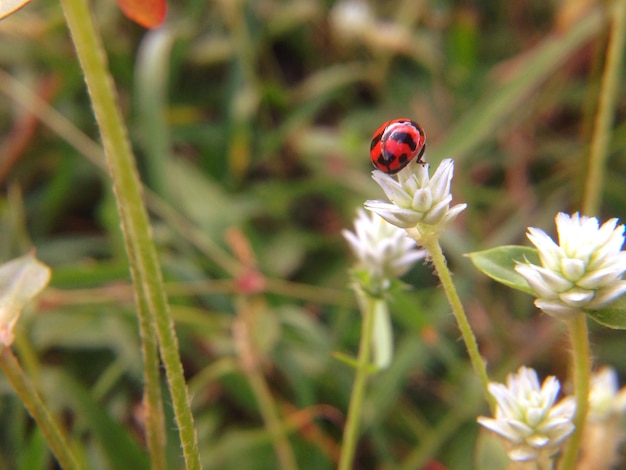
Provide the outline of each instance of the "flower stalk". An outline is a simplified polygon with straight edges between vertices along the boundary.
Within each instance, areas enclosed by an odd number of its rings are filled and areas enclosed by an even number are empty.
[[[439,278],[447,299],[450,305],[468,352],[472,366],[481,381],[484,391],[484,395],[492,410],[495,411],[495,401],[489,390],[489,379],[485,362],[480,354],[478,345],[468,320],[461,301],[453,282],[444,254],[437,238],[429,238],[424,242],[423,247],[429,252],[432,263]]]
[[[576,466],[589,408],[589,397],[591,373],[591,361],[587,322],[586,316],[582,313],[568,321],[568,326],[572,351],[572,365],[575,389],[576,411],[573,420],[575,428],[568,441],[558,470],[573,470]]]
[[[485,363],[480,354],[476,340],[453,282],[445,257],[438,240],[447,228],[466,207],[466,204],[458,204],[451,207],[452,196],[450,191],[454,168],[454,160],[444,159],[431,177],[429,173],[429,168],[427,164],[409,165],[397,174],[397,179],[380,171],[374,171],[371,176],[382,188],[390,202],[366,201],[365,207],[376,213],[390,223],[406,230],[407,235],[428,252],[457,322],[470,357],[470,361],[482,384],[485,397],[493,410],[495,404],[488,390],[489,381]]]
[[[374,297],[364,292],[360,291],[360,303],[363,307],[362,316],[362,325],[355,380],[352,389],[346,423],[343,436],[338,470],[352,470],[354,457],[359,436],[359,426],[363,409],[367,380],[372,370],[371,360],[372,350],[372,339],[374,328],[376,311],[380,302],[386,302],[382,299]]]

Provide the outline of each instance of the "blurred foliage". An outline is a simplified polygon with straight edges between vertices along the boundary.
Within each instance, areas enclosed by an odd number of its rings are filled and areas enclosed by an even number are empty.
[[[600,1],[457,2],[441,0],[294,0],[171,1],[165,27],[148,33],[121,16],[114,1],[92,2],[137,156],[177,326],[205,469],[275,469],[271,437],[263,425],[248,368],[262,370],[289,433],[301,469],[334,468],[353,377],[350,367],[332,357],[333,352],[355,353],[360,319],[348,285],[351,260],[340,234],[364,200],[382,197],[369,175],[369,138],[383,121],[404,115],[420,121],[428,136],[427,160],[433,163],[449,156],[456,159],[455,200],[470,205],[442,244],[493,377],[500,379],[520,362],[566,379],[566,348],[559,324],[536,313],[529,296],[503,288],[476,272],[462,254],[503,244],[523,244],[527,225],[552,230],[555,212],[578,210],[608,29]],[[26,312],[18,327],[15,350],[54,411],[58,413],[81,457],[94,469],[146,468],[141,412],[142,368],[127,263],[90,103],[58,3],[34,2],[0,23],[0,181],[0,233],[2,261],[21,255],[34,245],[38,257],[53,268],[52,283],[36,311]],[[371,382],[356,468],[469,468],[478,434],[475,416],[487,413],[451,315],[429,266],[421,264],[404,278],[413,287],[393,301],[396,352],[393,364]],[[4,380],[0,378],[0,468],[51,468],[51,458],[41,436]],[[626,217],[626,95],[621,95],[611,148],[601,218]],[[593,338],[597,363],[609,363],[626,374],[621,334],[596,327]],[[181,469],[179,446],[169,410],[168,467]]]

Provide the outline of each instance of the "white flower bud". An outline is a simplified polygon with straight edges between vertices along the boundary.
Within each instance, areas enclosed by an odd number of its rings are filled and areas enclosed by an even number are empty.
[[[461,204],[451,207],[452,196],[449,192],[454,169],[454,162],[450,159],[445,159],[439,166],[432,177],[429,176],[427,164],[409,165],[397,174],[397,179],[376,169],[372,174],[373,179],[380,185],[390,202],[376,201],[366,201],[365,207],[379,215],[390,223],[404,229],[416,229],[411,232],[417,234],[419,243],[419,233],[426,233],[430,236],[439,236],[467,205]]]
[[[560,212],[556,217],[556,223],[559,241],[558,245],[542,230],[535,228],[528,228],[528,238],[537,248],[542,266],[538,266],[528,263],[516,266],[516,271],[523,276],[536,293],[536,306],[554,317],[565,319],[580,313],[584,309],[599,309],[608,305],[626,292],[626,282],[622,278],[626,269],[626,253],[621,250],[624,243],[624,225],[617,225],[617,219],[611,219],[600,226],[597,218],[581,216],[577,213],[570,216]]]
[[[479,417],[478,422],[504,439],[509,457],[515,461],[533,461],[550,456],[557,452],[566,438],[574,429],[572,421],[575,410],[575,401],[568,397],[555,405],[561,386],[554,376],[547,377],[540,387],[536,371],[522,366],[516,374],[510,374],[507,379],[507,384],[489,383],[489,391],[497,401],[496,418]]]

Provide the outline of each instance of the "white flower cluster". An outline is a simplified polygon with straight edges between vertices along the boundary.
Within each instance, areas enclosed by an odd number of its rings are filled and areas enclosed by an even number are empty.
[[[507,378],[507,384],[489,383],[489,390],[498,403],[495,418],[479,417],[477,422],[505,439],[507,446],[507,452],[511,460],[521,462],[538,460],[552,455],[558,451],[561,445],[574,428],[572,421],[575,410],[575,402],[572,397],[565,398],[555,405],[560,389],[559,381],[553,376],[546,378],[540,387],[537,374],[533,369],[521,367],[516,374],[510,374]]]
[[[416,231],[417,241],[422,236],[439,236],[467,205],[461,204],[450,207],[451,200],[450,187],[454,169],[454,162],[450,158],[442,161],[432,177],[429,176],[428,165],[409,165],[397,174],[397,179],[378,170],[373,171],[372,177],[381,187],[391,203],[374,200],[366,201],[365,207],[376,213],[395,226],[402,228]]]
[[[586,309],[598,309],[609,304],[626,292],[626,282],[622,278],[626,268],[626,252],[621,251],[624,241],[624,225],[617,225],[617,219],[611,219],[600,226],[597,218],[581,216],[577,213],[571,216],[560,212],[556,217],[556,222],[559,244],[555,243],[542,229],[528,228],[528,237],[538,250],[542,266],[530,264],[519,264],[516,268],[538,295],[534,305],[556,318],[566,319]]]
[[[406,273],[413,263],[424,258],[426,254],[424,250],[418,250],[414,241],[407,237],[406,232],[390,224],[375,214],[369,214],[360,209],[354,223],[355,231],[344,230],[342,233],[359,262],[359,268],[367,272],[375,282],[384,283],[401,276]]]

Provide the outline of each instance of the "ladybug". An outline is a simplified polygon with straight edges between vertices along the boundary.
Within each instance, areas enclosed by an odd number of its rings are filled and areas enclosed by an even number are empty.
[[[422,159],[425,149],[425,133],[419,124],[407,118],[399,118],[385,122],[373,135],[370,148],[370,157],[373,164],[376,168],[388,174],[394,174],[400,171],[412,160],[417,157],[416,163],[423,163]]]

